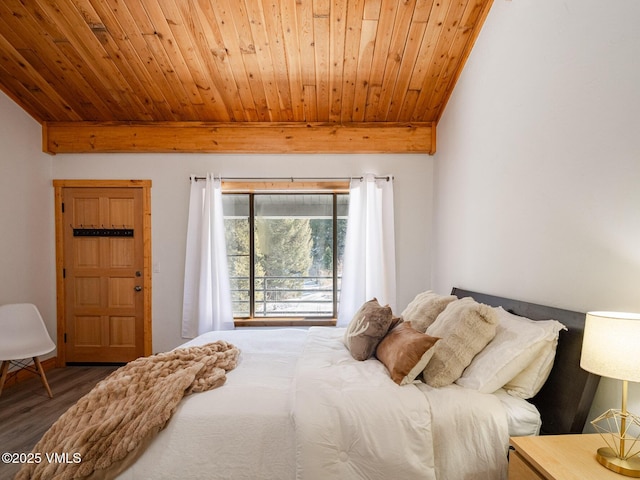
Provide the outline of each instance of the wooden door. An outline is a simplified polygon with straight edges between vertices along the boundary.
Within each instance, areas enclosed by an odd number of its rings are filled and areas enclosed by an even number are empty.
[[[145,318],[150,311],[150,282],[148,242],[145,224],[145,189],[141,187],[117,187],[109,186],[77,187],[65,186],[60,193],[61,200],[62,280],[62,314],[59,313],[59,329],[62,325],[63,358],[65,363],[108,362],[126,362],[150,353],[150,319]]]

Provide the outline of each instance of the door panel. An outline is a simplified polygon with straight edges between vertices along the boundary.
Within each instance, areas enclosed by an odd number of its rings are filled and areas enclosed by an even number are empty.
[[[74,344],[78,347],[87,347],[98,348],[101,346],[102,338],[102,324],[100,316],[85,316],[75,315],[73,319],[74,324],[72,329],[75,333]]]
[[[95,268],[99,267],[100,249],[100,243],[98,238],[77,238],[75,241],[75,249],[73,253],[73,265],[77,268]]]
[[[108,308],[135,308],[135,302],[137,297],[135,294],[136,278],[126,277],[118,278],[112,277],[108,279],[109,284],[108,297]]]
[[[143,231],[143,193],[141,188],[65,188],[63,192],[64,214],[64,258],[69,259],[64,266],[66,340],[65,345],[66,362],[127,362],[145,354],[144,341],[144,291],[146,275],[141,274],[145,270]]]
[[[79,227],[75,228],[90,227],[96,228],[100,223],[100,199],[97,197],[89,197],[87,198],[74,198],[72,205],[70,202],[69,206],[72,206],[73,217],[72,224]]]
[[[111,344],[123,347],[131,347],[135,346],[136,340],[136,321],[135,317],[122,317],[114,316],[110,318],[110,332]]]
[[[109,225],[113,228],[132,228],[134,221],[134,217],[135,205],[133,199],[125,198],[108,198],[109,203],[107,225]]]
[[[109,238],[109,249],[110,255],[109,262],[109,266],[113,268],[135,268],[135,250],[134,239],[130,238]]]
[[[76,276],[74,280],[74,285],[75,295],[73,300],[77,308],[101,307],[101,281],[100,277],[84,277]]]

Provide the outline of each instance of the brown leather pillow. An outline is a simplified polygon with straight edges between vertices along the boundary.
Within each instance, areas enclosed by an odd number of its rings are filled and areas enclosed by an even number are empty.
[[[388,305],[384,306],[380,306],[376,298],[375,298],[362,305],[349,324],[345,333],[344,342],[353,357],[357,360],[366,360],[373,355],[377,346],[380,341],[387,333],[392,321],[392,310]]]
[[[413,329],[410,322],[403,322],[390,331],[379,344],[376,350],[376,356],[387,368],[393,381],[400,385],[412,382],[423,370],[433,355],[433,347],[439,339]]]

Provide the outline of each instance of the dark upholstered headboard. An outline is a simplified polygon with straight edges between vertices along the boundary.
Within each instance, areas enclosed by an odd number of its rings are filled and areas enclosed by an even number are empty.
[[[536,406],[541,415],[542,423],[541,434],[555,434],[582,433],[600,377],[580,369],[580,359],[584,329],[585,314],[476,292],[455,288],[451,292],[459,298],[471,297],[478,302],[493,306],[501,306],[509,312],[535,320],[554,319],[564,324],[568,330],[560,333],[554,366],[547,381],[541,390],[530,402]]]

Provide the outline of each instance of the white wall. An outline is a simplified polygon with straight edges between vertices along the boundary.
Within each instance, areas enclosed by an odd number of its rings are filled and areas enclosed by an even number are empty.
[[[51,182],[51,157],[41,152],[41,126],[4,94],[0,94],[0,179],[0,304],[25,302],[35,304],[41,313],[51,336],[55,341],[56,331],[55,256],[53,208],[54,200]]]
[[[427,241],[431,235],[433,158],[426,155],[213,155],[177,154],[155,155],[113,154],[71,155],[56,155],[53,159],[53,179],[112,179],[131,178],[152,180],[152,248],[153,262],[159,271],[153,274],[153,351],[167,350],[183,342],[180,336],[185,245],[189,192],[189,175],[213,172],[229,177],[330,176],[356,176],[366,172],[394,175],[397,263],[397,310],[401,311],[417,293],[429,287],[431,267]]]
[[[640,14],[640,2],[632,0],[605,2],[598,0],[496,0],[438,128],[438,149],[435,166],[433,287],[446,292],[453,285],[575,310],[616,310],[640,312],[640,63],[640,31],[636,25]],[[609,408],[620,408],[619,382],[605,379],[601,383],[590,418]],[[640,384],[630,385],[630,410],[640,414]]]

